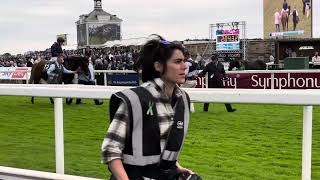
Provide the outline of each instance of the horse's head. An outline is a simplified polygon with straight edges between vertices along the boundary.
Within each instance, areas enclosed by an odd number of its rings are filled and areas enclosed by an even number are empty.
[[[87,57],[77,56],[68,56],[68,57],[64,59],[64,64],[65,68],[73,71],[77,70],[79,67],[84,70],[87,70],[88,68],[88,63],[89,61]]]
[[[73,71],[75,71],[79,68],[80,68],[84,71],[87,72],[89,71],[88,66],[88,62],[89,62],[87,57],[77,56],[70,56],[66,58],[65,58],[63,63],[66,69]],[[64,74],[63,76],[63,80],[65,84],[71,84],[74,77],[74,75],[72,74]]]

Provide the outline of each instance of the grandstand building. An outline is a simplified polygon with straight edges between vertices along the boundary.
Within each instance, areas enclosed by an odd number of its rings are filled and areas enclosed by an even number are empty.
[[[87,46],[93,47],[102,45],[108,41],[113,40],[121,40],[121,26],[122,20],[115,15],[110,14],[103,10],[102,5],[102,0],[94,0],[94,10],[88,14],[80,15],[79,19],[76,23],[77,29],[77,43],[79,48]]]

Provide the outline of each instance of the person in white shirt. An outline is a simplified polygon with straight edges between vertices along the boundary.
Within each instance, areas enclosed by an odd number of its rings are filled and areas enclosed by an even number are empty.
[[[180,86],[183,88],[195,88],[197,84],[197,80],[196,79],[198,72],[196,65],[196,64],[191,57],[190,53],[189,52],[185,52],[185,56],[186,62],[185,60],[186,70],[185,68],[186,79],[185,83]],[[194,104],[192,102],[190,105],[190,110],[191,112],[195,112]]]
[[[95,82],[95,77],[94,68],[91,57],[89,59],[88,69],[89,68],[90,73],[91,77],[90,75],[91,81],[93,81]]]
[[[305,9],[306,13],[306,17],[309,18],[311,9],[311,6],[310,1],[308,2],[306,2],[306,11]]]
[[[186,68],[185,72],[186,76],[186,81],[182,86],[182,87],[189,88],[193,88],[197,85],[196,76],[198,71],[196,66],[197,66],[196,64],[191,57],[188,51],[187,53],[186,51],[185,56],[186,61],[185,62]]]
[[[271,69],[271,65],[275,65],[274,64],[275,59],[273,55],[271,54],[269,58],[269,62],[266,63],[267,67],[267,71],[270,67]]]
[[[275,12],[274,17],[275,31],[276,32],[280,32],[280,17],[281,17],[279,12],[277,12],[279,11]]]
[[[320,64],[320,55],[319,57],[318,52],[315,52],[315,56],[312,57],[312,62],[314,66],[319,66]]]
[[[271,54],[269,58],[270,62],[272,62],[273,65],[275,59],[273,55]]]

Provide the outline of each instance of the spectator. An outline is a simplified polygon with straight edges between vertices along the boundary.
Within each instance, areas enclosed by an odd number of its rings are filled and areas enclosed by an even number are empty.
[[[295,5],[292,13],[293,19],[292,17],[293,23],[293,31],[295,31],[298,23],[299,23],[299,17],[298,12],[296,8],[296,7]]]
[[[89,85],[95,85],[94,70],[92,64],[93,63],[88,62],[88,63],[81,66],[79,71],[78,74],[78,84]],[[98,99],[94,99],[94,103],[97,105],[102,105],[103,103],[104,102],[100,102]],[[81,104],[81,99],[77,97],[76,104]]]
[[[196,79],[198,72],[197,64],[194,61],[191,57],[190,53],[189,52],[185,52],[185,56],[186,62],[185,61],[186,68],[185,72],[186,76],[186,80],[184,84],[181,85],[181,87],[186,88],[195,88],[197,84],[197,80]],[[192,102],[190,105],[190,110],[191,112],[195,112],[194,105]]]
[[[320,64],[320,55],[319,57],[318,52],[315,52],[315,54],[312,58],[312,62],[314,66],[319,66]]]
[[[208,87],[211,88],[223,88],[223,80],[225,77],[225,72],[223,64],[222,65],[219,61],[218,63],[218,57],[215,55],[214,54],[211,58],[212,61],[208,64],[206,66],[203,71],[199,74],[200,77],[204,77],[208,72]],[[233,112],[237,110],[232,108],[231,104],[225,104],[225,106],[228,112]],[[203,108],[205,112],[207,112],[209,107],[209,103],[204,103],[204,107]]]
[[[274,17],[275,31],[276,32],[280,32],[280,20],[281,16],[279,12],[277,12],[279,11],[275,12]]]

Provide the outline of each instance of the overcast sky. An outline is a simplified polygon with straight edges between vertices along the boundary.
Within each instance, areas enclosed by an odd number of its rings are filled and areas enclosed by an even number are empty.
[[[154,33],[159,34],[170,40],[183,40],[189,38],[209,38],[209,24],[220,22],[243,21],[247,21],[247,36],[250,38],[263,38],[263,0],[163,0],[159,1],[147,0],[102,0],[103,9],[111,14],[116,14],[119,18],[123,19],[122,28],[122,36],[124,39],[136,37],[144,37]],[[55,40],[57,34],[68,33],[68,44],[76,44],[76,29],[75,22],[79,19],[79,15],[90,13],[93,9],[93,0],[9,0],[1,2],[0,11],[0,55],[6,52],[15,53],[22,53],[32,50],[43,50],[50,47]],[[320,35],[316,31],[315,34]]]

